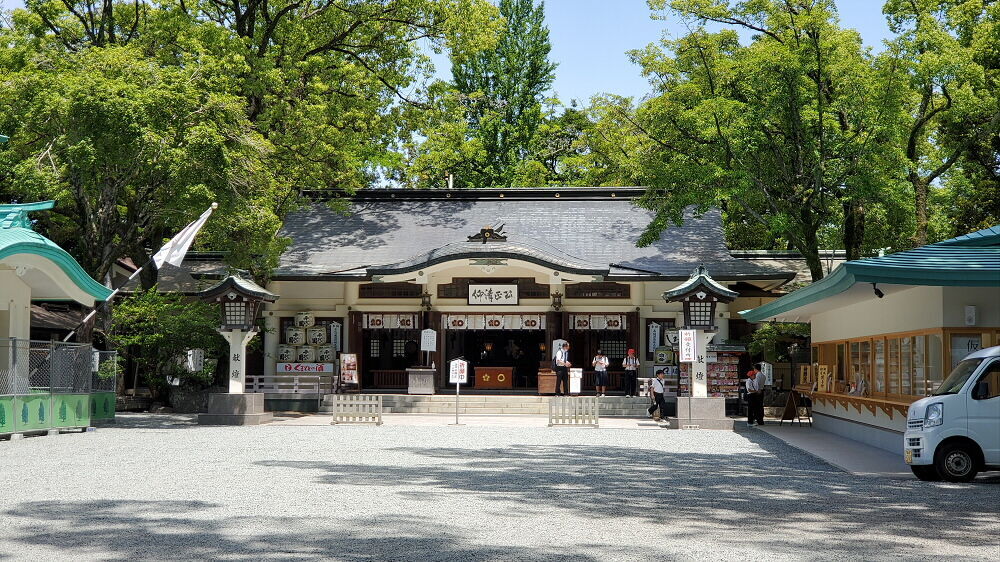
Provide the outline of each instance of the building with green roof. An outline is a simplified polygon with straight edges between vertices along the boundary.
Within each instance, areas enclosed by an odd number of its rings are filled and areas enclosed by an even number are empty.
[[[931,393],[956,364],[972,350],[1000,344],[1000,225],[956,238],[889,255],[846,262],[818,282],[756,308],[739,313],[750,322],[809,322],[812,329],[812,364],[800,372],[800,383],[813,395],[815,426],[900,453],[908,404]]]
[[[89,344],[30,340],[31,306],[32,301],[71,301],[90,307],[110,297],[111,291],[90,277],[75,259],[53,242],[32,229],[29,213],[51,209],[54,205],[53,200],[37,203],[0,205],[0,435],[21,436],[25,434],[51,432],[88,427],[98,419],[113,420],[115,407],[114,371],[102,372],[102,354],[95,353]]]
[[[49,239],[33,230],[28,213],[52,209],[54,201],[47,201],[29,204],[0,204],[0,292],[4,297],[0,302],[0,337],[12,337],[28,339],[30,331],[30,302],[35,301],[51,301],[68,300],[77,302],[85,306],[93,306],[96,302],[105,300],[110,295],[111,291],[90,277],[75,259]]]

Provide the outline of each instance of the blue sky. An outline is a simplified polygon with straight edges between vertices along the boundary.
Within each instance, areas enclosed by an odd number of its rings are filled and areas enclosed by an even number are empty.
[[[553,91],[566,104],[573,98],[585,103],[593,95],[604,92],[639,97],[648,91],[647,83],[625,53],[658,40],[665,33],[676,38],[687,30],[683,22],[670,15],[668,20],[652,20],[646,0],[547,0],[545,6],[552,47],[550,58],[558,64]],[[878,50],[889,34],[885,18],[881,12],[882,0],[837,0],[842,26],[853,28],[860,32],[866,45]],[[445,56],[434,58],[438,76],[450,80],[450,69]],[[22,7],[23,0],[0,0],[4,8]]]
[[[658,40],[665,32],[676,38],[687,32],[684,23],[672,15],[667,21],[650,19],[651,13],[645,0],[545,0],[545,12],[552,48],[550,59],[559,64],[553,89],[564,104],[575,98],[585,103],[593,95],[604,92],[639,97],[648,92],[647,83],[636,66],[631,63],[625,53]],[[866,45],[880,51],[882,41],[890,35],[881,7],[883,2],[879,0],[837,0],[842,26],[859,30]],[[440,77],[450,78],[447,62],[435,59]]]

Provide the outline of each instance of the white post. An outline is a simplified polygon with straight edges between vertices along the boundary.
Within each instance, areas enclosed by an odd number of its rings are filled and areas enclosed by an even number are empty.
[[[460,391],[459,391],[461,383],[459,381],[456,385],[456,418],[455,425],[460,425],[459,420],[459,399]]]
[[[256,334],[256,332],[244,332],[240,330],[219,332],[226,338],[230,345],[230,349],[229,394],[244,394],[246,382],[246,345]]]
[[[696,330],[696,361],[691,363],[691,396],[695,398],[704,398],[708,396],[707,389],[707,364],[706,359],[708,338],[703,330]]]

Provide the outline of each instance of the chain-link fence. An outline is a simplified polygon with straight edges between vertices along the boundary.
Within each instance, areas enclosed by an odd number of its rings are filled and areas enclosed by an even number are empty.
[[[93,385],[96,359],[89,344],[26,340],[13,338],[0,339],[0,395],[21,395],[42,392],[50,392],[58,394],[71,393],[89,393]]]
[[[89,426],[94,419],[113,419],[118,365],[117,352],[95,352],[89,344],[2,338],[0,342],[0,434]]]

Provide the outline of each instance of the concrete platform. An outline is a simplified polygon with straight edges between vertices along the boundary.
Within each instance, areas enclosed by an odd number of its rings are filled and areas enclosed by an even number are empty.
[[[768,425],[752,428],[769,434],[846,472],[859,476],[899,479],[915,479],[902,457],[902,441],[900,445],[900,454],[895,455],[887,451],[811,427],[787,426],[779,426],[772,420]]]
[[[264,410],[264,394],[238,394],[214,393],[209,395],[208,411],[198,415],[198,424],[205,425],[258,425],[271,422],[273,418],[273,414]]]

